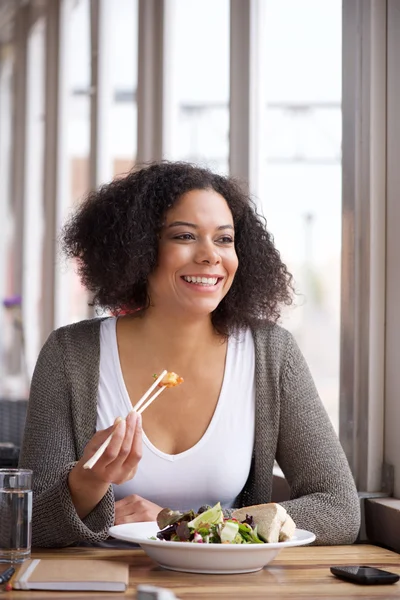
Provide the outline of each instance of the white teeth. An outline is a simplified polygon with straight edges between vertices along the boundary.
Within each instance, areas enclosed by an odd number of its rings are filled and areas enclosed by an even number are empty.
[[[183,276],[184,280],[190,283],[194,283],[206,285],[214,285],[218,282],[218,278],[194,277],[196,276]]]

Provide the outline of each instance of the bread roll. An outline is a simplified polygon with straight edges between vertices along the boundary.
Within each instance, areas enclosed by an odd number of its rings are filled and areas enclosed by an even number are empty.
[[[235,509],[232,513],[232,517],[240,521],[244,521],[247,515],[252,516],[257,527],[257,531],[264,540],[269,543],[275,543],[279,541],[285,541],[280,539],[282,531],[282,536],[285,540],[290,539],[288,536],[292,536],[294,532],[293,525],[295,529],[294,523],[287,513],[284,507],[276,503],[263,504],[244,507],[239,509]],[[287,520],[287,525],[283,528]]]
[[[296,526],[292,518],[286,513],[286,518],[283,524],[282,524],[279,536],[279,541],[282,542],[290,540],[294,535],[296,527]]]

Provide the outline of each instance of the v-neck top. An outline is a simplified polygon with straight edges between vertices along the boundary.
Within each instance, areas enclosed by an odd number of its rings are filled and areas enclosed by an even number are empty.
[[[182,453],[170,455],[155,447],[143,431],[143,455],[134,478],[120,485],[113,485],[116,500],[135,493],[161,506],[182,509],[196,509],[205,504],[212,505],[219,501],[223,507],[230,508],[244,486],[249,476],[254,444],[255,418],[255,354],[253,337],[250,330],[244,330],[239,336],[229,337],[222,385],[216,408],[206,431],[195,445]],[[101,323],[100,340],[100,364],[97,407],[97,430],[109,427],[117,416],[126,416],[132,407],[122,374],[117,343],[115,318],[108,318]]]

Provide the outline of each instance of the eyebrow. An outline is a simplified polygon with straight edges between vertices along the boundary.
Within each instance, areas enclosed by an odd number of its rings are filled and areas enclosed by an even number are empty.
[[[181,221],[175,221],[167,226],[167,228],[170,228],[179,226],[183,226],[190,227],[196,229],[200,228],[195,224],[189,222]],[[229,224],[225,224],[227,225],[222,225],[217,227],[216,229],[219,230],[223,230],[227,229],[234,230],[233,226]]]

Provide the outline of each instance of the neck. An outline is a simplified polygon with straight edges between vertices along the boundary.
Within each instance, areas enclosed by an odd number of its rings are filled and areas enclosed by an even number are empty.
[[[138,333],[148,347],[157,348],[157,355],[173,356],[187,359],[189,361],[194,359],[196,355],[202,355],[205,347],[222,344],[223,339],[213,328],[210,315],[193,318],[187,318],[162,314],[150,308],[142,317],[131,319],[132,332]]]

